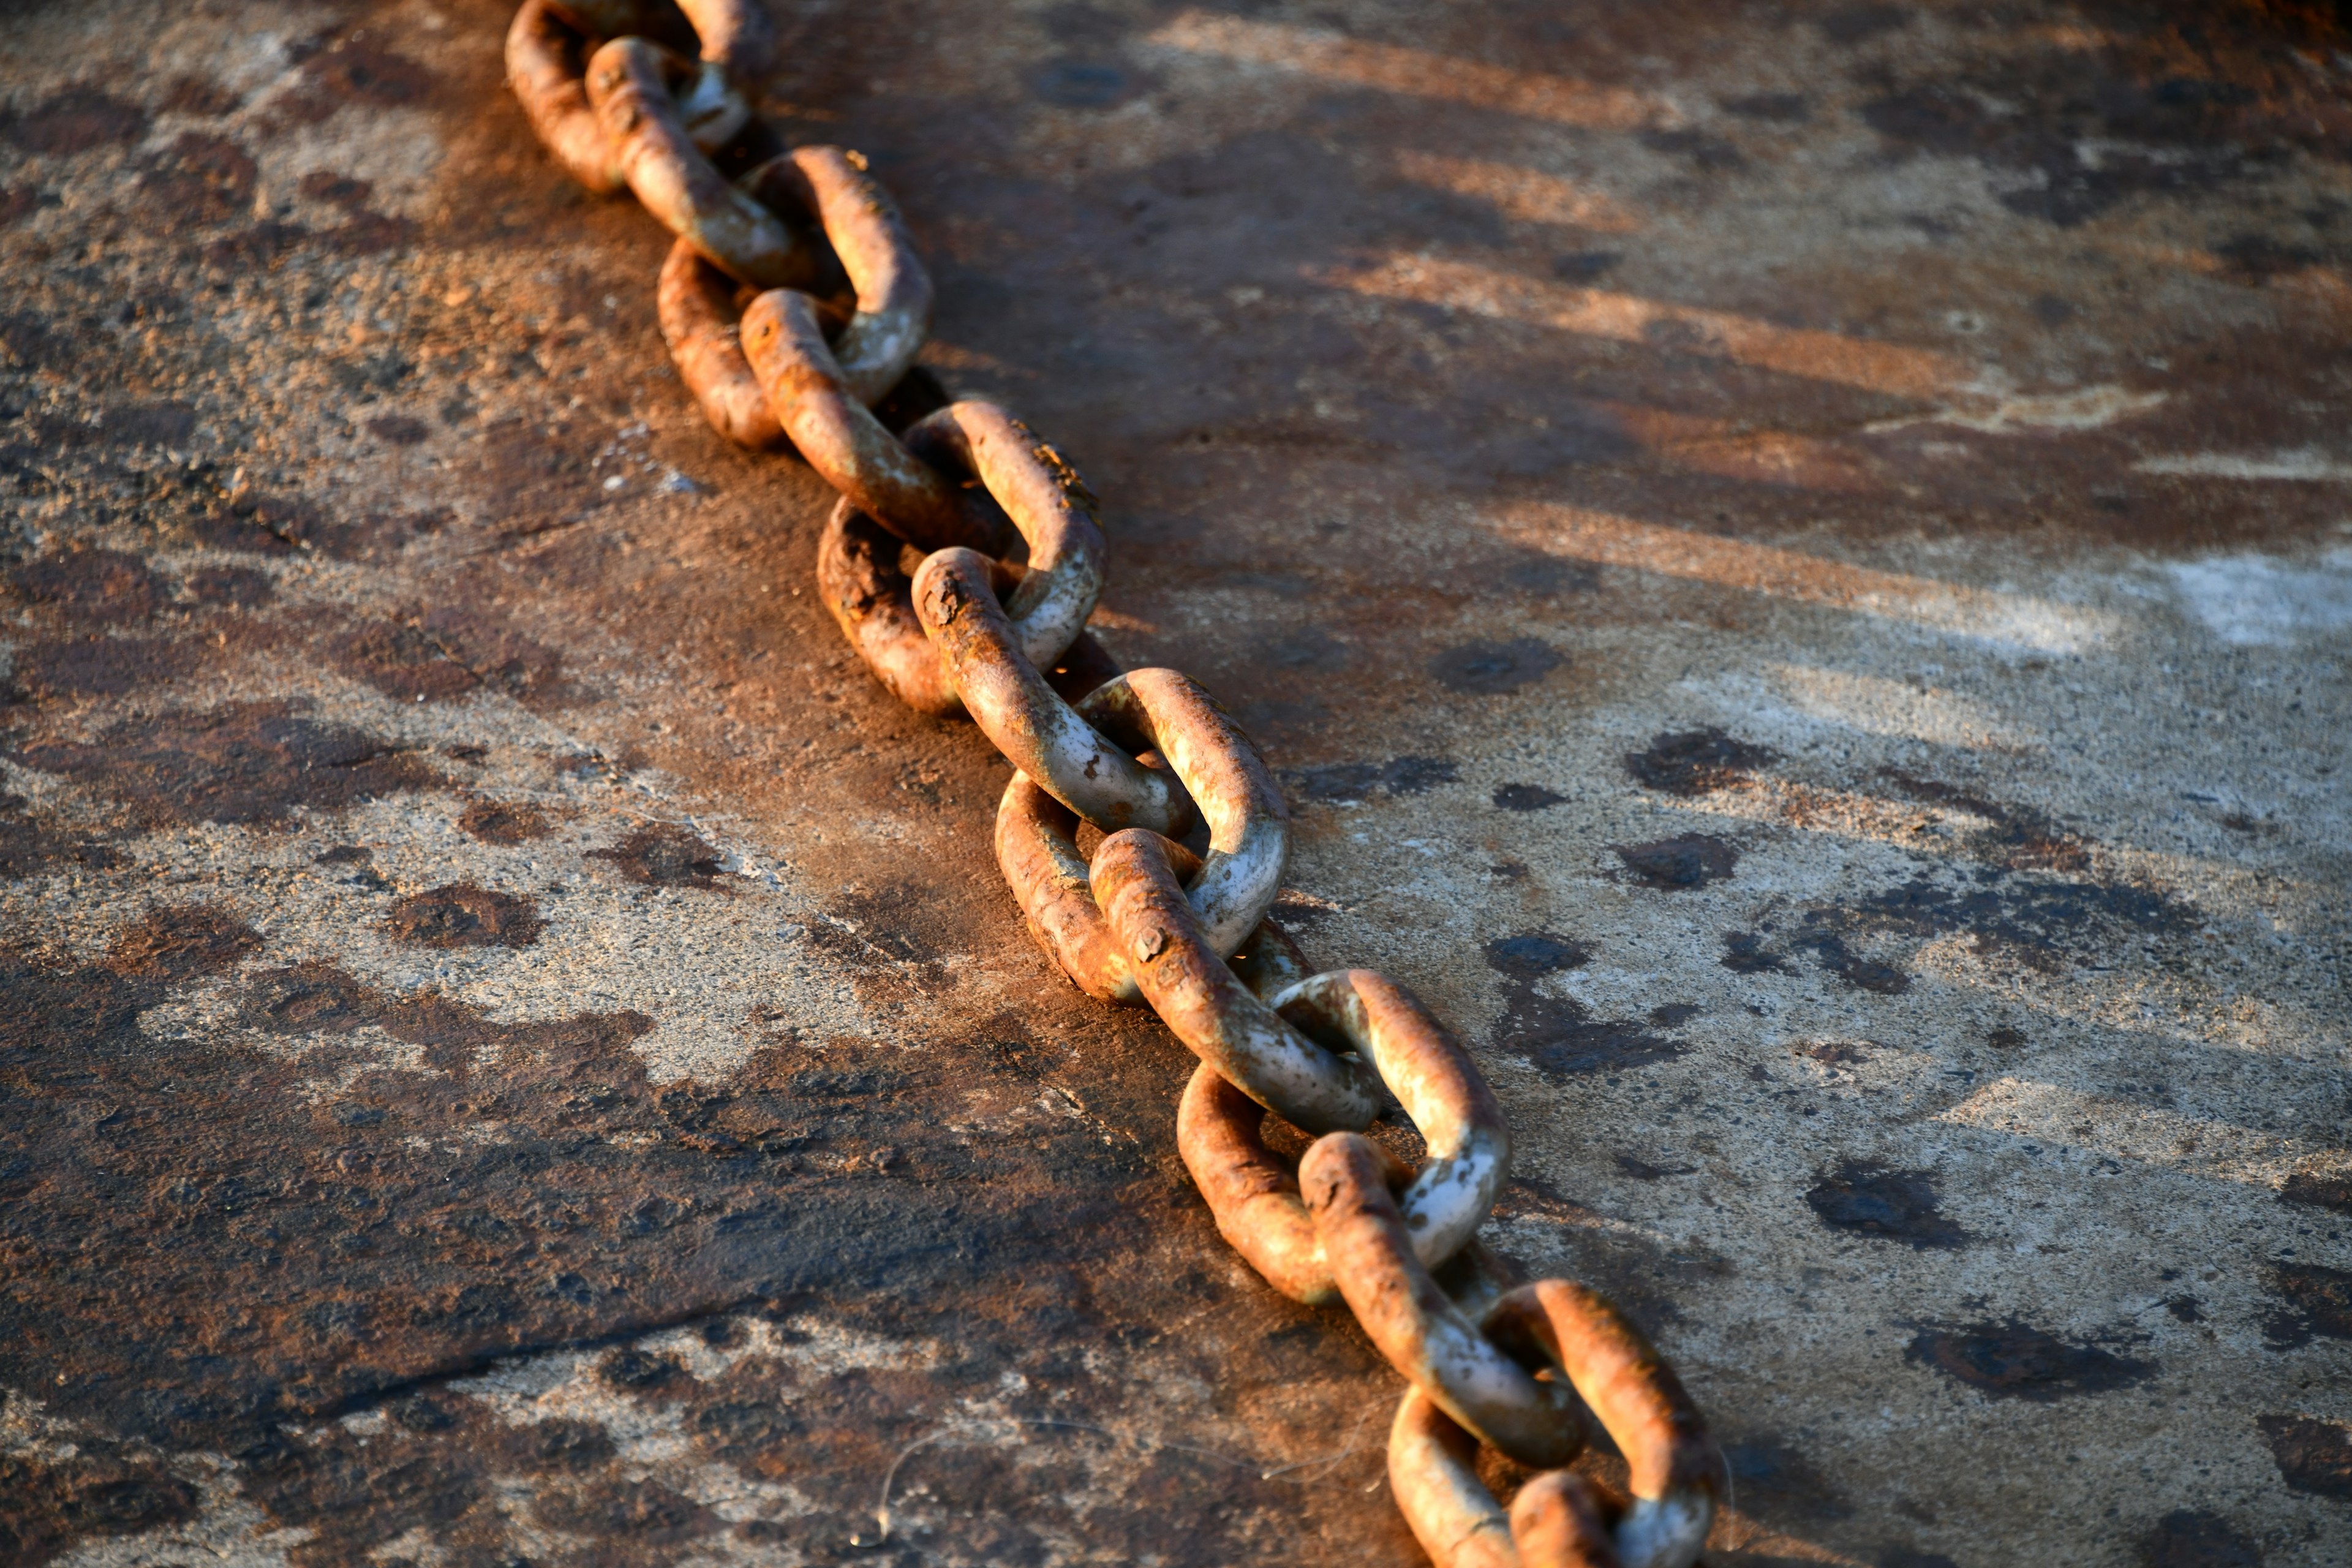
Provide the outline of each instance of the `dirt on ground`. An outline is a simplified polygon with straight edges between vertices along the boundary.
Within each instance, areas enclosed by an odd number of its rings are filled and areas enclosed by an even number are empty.
[[[765,110],[791,142],[854,146],[896,194],[939,286],[937,333],[901,402],[995,398],[1067,454],[1102,500],[1113,575],[1093,630],[1125,664],[1188,670],[1228,704],[1281,772],[1297,839],[1278,914],[1319,967],[1372,966],[1413,989],[1472,1046],[1516,1130],[1515,1179],[1486,1235],[1524,1270],[1591,1281],[1650,1329],[1709,1415],[1735,1479],[1710,1564],[2234,1568],[2352,1561],[2351,1005],[2352,36],[2330,6],[2224,0],[1991,4],[792,2]],[[1401,1385],[1347,1316],[1277,1298],[1220,1240],[1172,1146],[1188,1055],[1148,1014],[1088,1001],[1030,941],[989,848],[1006,766],[975,730],[896,706],[835,630],[812,573],[830,491],[794,457],[728,446],[670,370],[653,312],[666,237],[633,203],[586,195],[541,151],[501,77],[508,5],[17,0],[0,60],[0,1552],[8,1564],[1410,1564],[1423,1560],[1386,1492],[1383,1438]]]

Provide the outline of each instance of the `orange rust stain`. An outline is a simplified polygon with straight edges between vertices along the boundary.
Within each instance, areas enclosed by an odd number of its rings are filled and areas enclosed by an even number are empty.
[[[1704,418],[1643,405],[1601,404],[1635,440],[1686,467],[1724,478],[1809,489],[1856,494],[1883,488],[1862,454],[1836,444],[1787,431],[1748,428],[1737,422]]]

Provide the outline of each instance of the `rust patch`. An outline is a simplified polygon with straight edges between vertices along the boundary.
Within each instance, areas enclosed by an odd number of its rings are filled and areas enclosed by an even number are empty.
[[[448,646],[412,621],[371,621],[336,641],[335,658],[350,672],[388,696],[403,700],[424,701],[456,698],[474,689],[481,683],[471,669],[458,659]]]
[[[687,887],[719,890],[724,864],[723,853],[686,828],[668,823],[651,823],[634,831],[614,847],[588,852],[584,858],[609,860],[630,880],[656,887]]]
[[[68,640],[33,644],[18,651],[14,677],[23,692],[31,698],[116,695],[158,688],[191,671],[203,653],[200,644],[159,638],[91,637]]]
[[[284,705],[240,703],[202,712],[182,712],[118,724],[98,744],[58,743],[26,746],[11,753],[12,760],[37,771],[65,775],[110,795],[146,826],[208,822],[288,826],[294,806],[330,811],[400,790],[430,787],[444,782],[414,753],[346,727],[295,715]]]
[[[14,586],[37,604],[54,605],[76,620],[118,622],[149,618],[169,597],[167,584],[140,557],[111,550],[81,547],[50,554],[16,567],[9,575]]]
[[[1731,842],[1714,836],[1692,834],[1643,844],[1612,847],[1631,877],[1642,885],[1666,890],[1681,890],[1704,887],[1712,881],[1732,878],[1740,851]]]
[[[258,170],[253,159],[242,147],[221,137],[187,131],[162,149],[141,159],[140,184],[142,205],[154,221],[170,229],[214,225],[249,215]]]
[[[27,111],[0,116],[0,134],[21,150],[33,153],[67,154],[88,152],[109,145],[134,142],[145,135],[150,121],[145,111],[137,106],[114,98],[94,86],[79,85],[58,91]]]
[[[2047,1402],[2064,1397],[2102,1393],[2136,1384],[2154,1373],[2153,1365],[2094,1346],[2069,1343],[2013,1320],[2003,1323],[1984,1323],[1946,1330],[1923,1330],[1910,1342],[1906,1359],[1929,1367],[1990,1397]]]
[[[243,609],[255,608],[276,596],[275,582],[265,573],[244,567],[210,567],[190,574],[184,581],[188,592],[197,603]]]
[[[1806,1203],[1828,1228],[1898,1240],[1918,1249],[1958,1247],[1969,1239],[1968,1233],[1938,1211],[1938,1195],[1934,1177],[1929,1173],[1890,1169],[1859,1162],[1846,1162],[1822,1176],[1806,1194]]]
[[[1623,764],[1630,775],[1643,786],[1672,795],[1693,796],[1726,787],[1779,762],[1779,755],[1768,748],[1738,741],[1718,728],[1710,726],[1689,731],[1659,733],[1643,752],[1624,756]]]
[[[2331,1498],[2352,1500],[2352,1426],[2303,1416],[2269,1415],[2259,1417],[2256,1424],[2273,1457],[2283,1480],[2292,1489]]]
[[[0,1559],[18,1568],[39,1568],[79,1539],[163,1528],[195,1518],[200,1497],[194,1485],[170,1473],[161,1457],[136,1445],[83,1436],[68,1445],[30,1445],[0,1457]]]
[[[551,830],[546,816],[532,805],[484,798],[470,802],[457,822],[461,830],[483,842],[509,847],[542,837]]]
[[[224,911],[202,905],[157,909],[126,930],[109,949],[104,967],[126,978],[169,984],[227,969],[263,945],[261,937],[245,923]]]
[[[27,879],[47,873],[53,867],[70,866],[100,869],[119,864],[121,857],[107,844],[53,827],[30,815],[23,796],[0,793],[0,879]]]
[[[544,927],[533,901],[461,880],[399,900],[385,920],[385,929],[396,938],[429,947],[449,949],[500,946],[517,950],[535,943]]]

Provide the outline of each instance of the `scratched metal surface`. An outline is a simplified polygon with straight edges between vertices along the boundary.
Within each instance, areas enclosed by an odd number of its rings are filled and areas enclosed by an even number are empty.
[[[1286,773],[1300,837],[1282,911],[1318,963],[1375,965],[1419,991],[1475,1045],[1520,1137],[1497,1246],[1611,1290],[1655,1331],[1717,1424],[1738,1488],[1709,1560],[1730,1564],[2310,1564],[2352,1557],[2345,660],[2352,637],[2352,43],[2290,5],[1362,4],[796,5],[770,106],[794,139],[856,145],[897,192],[940,284],[933,376],[1013,406],[1104,496],[1114,567],[1097,632],[1127,662],[1180,666],[1224,696]],[[684,400],[653,327],[654,226],[565,186],[499,86],[499,5],[161,5],[15,4],[0,63],[0,426],[7,701],[0,717],[0,1558],[14,1563],[1415,1563],[1380,1478],[1394,1381],[1346,1320],[1275,1299],[1218,1242],[1171,1148],[1181,1053],[1149,1019],[1086,1002],[1030,946],[986,848],[1003,766],[975,733],[898,710],[852,660],[808,581],[827,495],[802,466],[727,448]]]

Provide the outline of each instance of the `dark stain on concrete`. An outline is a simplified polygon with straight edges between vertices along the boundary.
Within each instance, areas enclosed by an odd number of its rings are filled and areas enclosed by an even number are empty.
[[[1549,931],[1532,931],[1488,941],[1482,949],[1487,965],[1499,973],[1517,981],[1530,981],[1542,975],[1581,966],[1590,960],[1591,949],[1573,939]]]
[[[1591,957],[1590,948],[1573,939],[1548,931],[1531,931],[1489,941],[1482,950],[1487,965],[1505,977],[1504,1009],[1492,1037],[1496,1048],[1522,1057],[1549,1076],[1564,1077],[1596,1071],[1616,1071],[1671,1058],[1685,1048],[1679,1042],[1654,1034],[1639,1020],[1594,1020],[1583,1004],[1538,990],[1537,983],[1544,976],[1583,965]]]
[[[2278,1193],[2278,1199],[2282,1203],[2326,1209],[2336,1213],[2352,1215],[2352,1175],[2337,1173],[2317,1172],[2298,1172],[2290,1175]]]
[[[610,1386],[641,1392],[659,1387],[684,1374],[682,1364],[673,1356],[653,1354],[635,1350],[622,1350],[604,1359],[598,1367],[598,1376]]]
[[[1990,828],[1969,836],[1968,851],[1982,859],[2011,868],[2081,872],[2090,868],[2088,843],[2036,810],[2002,805],[1973,792],[1894,768],[1882,768],[1875,774],[1913,800],[1947,806],[1990,822]]]
[[[1423,794],[1458,779],[1458,765],[1443,758],[1403,756],[1379,763],[1332,763],[1286,772],[1280,776],[1297,799],[1333,805],[1355,805],[1376,796],[1402,797]]]
[[[610,861],[630,880],[655,887],[688,887],[706,889],[719,889],[725,855],[686,827],[673,824],[656,822],[638,827],[613,847],[587,852],[585,858]]]
[[[1994,1398],[2017,1398],[2036,1402],[2107,1392],[2137,1383],[2155,1372],[2152,1364],[2092,1345],[2067,1343],[2044,1331],[2014,1321],[1920,1331],[1909,1343],[1906,1357]]]
[[[1492,796],[1493,803],[1498,809],[1522,813],[1539,811],[1562,803],[1569,798],[1542,786],[1531,784],[1507,784],[1496,788]]]
[[[1625,1153],[1613,1155],[1613,1163],[1621,1173],[1636,1180],[1649,1182],[1697,1173],[1698,1167],[1687,1165],[1659,1165]]]
[[[1729,931],[1720,933],[1725,951],[1718,961],[1722,967],[1738,973],[1790,973],[1795,972],[1786,953],[1769,947],[1767,932]]]
[[[335,656],[353,675],[401,701],[454,699],[486,686],[522,700],[555,696],[562,668],[559,656],[474,610],[451,605],[405,618],[369,621],[336,640]]]
[[[1911,978],[1900,969],[1857,953],[1838,931],[1836,915],[1809,910],[1799,931],[1790,937],[1791,945],[1814,952],[1823,969],[1847,985],[1884,995],[1900,994],[1908,989]]]
[[[1643,786],[1672,795],[1693,796],[1727,786],[1780,762],[1779,755],[1768,748],[1738,741],[1718,728],[1710,726],[1689,731],[1659,733],[1643,752],[1626,755],[1622,763],[1630,775]]]
[[[1925,938],[1964,932],[1979,952],[1998,952],[2053,971],[2067,953],[2091,951],[2117,932],[2129,931],[2164,938],[2190,934],[2201,921],[2194,908],[2168,892],[2122,883],[2067,880],[2035,875],[2013,875],[1988,868],[1964,878],[1951,868],[1940,867],[1843,909],[1816,909],[1804,916],[1810,943],[1817,933],[1886,932]]]
[[[2258,1544],[2224,1516],[2202,1510],[2176,1510],[2163,1516],[2136,1542],[2139,1568],[2262,1568],[2265,1557]]]
[[[496,946],[517,949],[535,944],[544,926],[532,900],[460,881],[399,900],[385,919],[385,929],[397,939],[439,949],[476,948]]]
[[[2256,1424],[2273,1455],[2283,1480],[2294,1490],[2352,1501],[2352,1426],[2301,1415],[2268,1415],[2259,1417]]]
[[[255,608],[275,597],[275,581],[266,573],[245,567],[206,567],[189,574],[184,581],[188,593],[199,604],[245,609]]]
[[[1727,840],[1710,835],[1688,834],[1654,842],[1612,847],[1630,878],[1643,886],[1672,891],[1701,888],[1715,880],[1731,879],[1740,850]]]
[[[1828,1228],[1903,1242],[1917,1249],[1958,1247],[1970,1239],[1969,1233],[1938,1211],[1939,1196],[1935,1177],[1928,1172],[1893,1169],[1851,1160],[1822,1174],[1806,1194],[1806,1203]]]
[[[202,712],[178,712],[121,722],[95,744],[59,742],[26,746],[12,753],[12,760],[37,771],[65,775],[112,796],[143,826],[188,825],[205,822],[289,826],[294,806],[331,812],[373,797],[441,784],[440,776],[410,751],[346,727],[298,715],[284,704],[233,703]]]
[[[2265,1284],[2284,1306],[2266,1327],[2266,1338],[2275,1347],[2287,1348],[2305,1343],[2315,1336],[2352,1340],[2352,1273],[2313,1264],[2277,1263],[2265,1269]]]
[[[1799,1447],[1768,1436],[1723,1442],[1723,1457],[1735,1483],[1741,1510],[1786,1525],[1811,1521],[1847,1519],[1857,1510],[1844,1491]]]
[[[1432,676],[1448,690],[1486,695],[1507,693],[1538,681],[1566,662],[1562,655],[1539,639],[1523,637],[1506,641],[1475,640],[1439,654],[1428,666]]]
[[[292,1052],[235,1043],[160,1053],[135,1024],[182,977],[244,947],[233,936],[194,948],[127,942],[120,965],[71,969],[0,953],[0,1080],[15,1107],[0,1142],[0,1383],[41,1388],[53,1415],[93,1419],[158,1443],[225,1448],[261,1472],[256,1496],[280,1496],[272,1476],[301,1447],[278,1430],[523,1348],[611,1334],[847,1279],[996,1275],[1020,1256],[1069,1258],[1074,1222],[1099,1238],[1117,1227],[1121,1187],[1143,1172],[1133,1155],[1105,1149],[1092,1125],[1043,1128],[1002,1154],[946,1132],[928,1107],[985,1083],[993,1070],[982,1058],[828,1050],[827,1069],[905,1071],[919,1093],[807,1100],[786,1086],[811,1057],[767,1050],[725,1088],[651,1084],[630,1045],[653,1021],[629,1012],[506,1026],[428,991],[394,996],[322,963],[278,967],[251,976],[238,1003],[242,1029],[301,1045]],[[974,1207],[970,1184],[992,1160],[1025,1173]],[[384,1066],[375,1032],[418,1051],[419,1072]],[[887,1144],[895,1157],[845,1176],[840,1156]],[[366,1505],[391,1520],[418,1500],[397,1487]],[[350,1487],[381,1488],[385,1464],[351,1471]],[[304,1084],[345,1085],[314,1108]],[[461,1135],[487,1124],[500,1131],[488,1142]],[[809,1181],[821,1202],[792,1195]]]
[[[485,798],[470,802],[459,817],[457,825],[464,831],[482,842],[509,847],[543,837],[550,830],[550,823],[539,809],[528,804]]]
[[[1574,999],[1547,995],[1522,983],[1507,988],[1505,1011],[1494,1037],[1497,1048],[1522,1057],[1549,1077],[1562,1078],[1595,1072],[1617,1072],[1665,1061],[1684,1053],[1682,1043],[1651,1032],[1642,1021],[1627,1019],[1593,1020],[1588,1008]]]
[[[1911,18],[1908,10],[1893,5],[1869,3],[1839,7],[1815,19],[1814,26],[1832,43],[1853,46],[1907,26]]]

